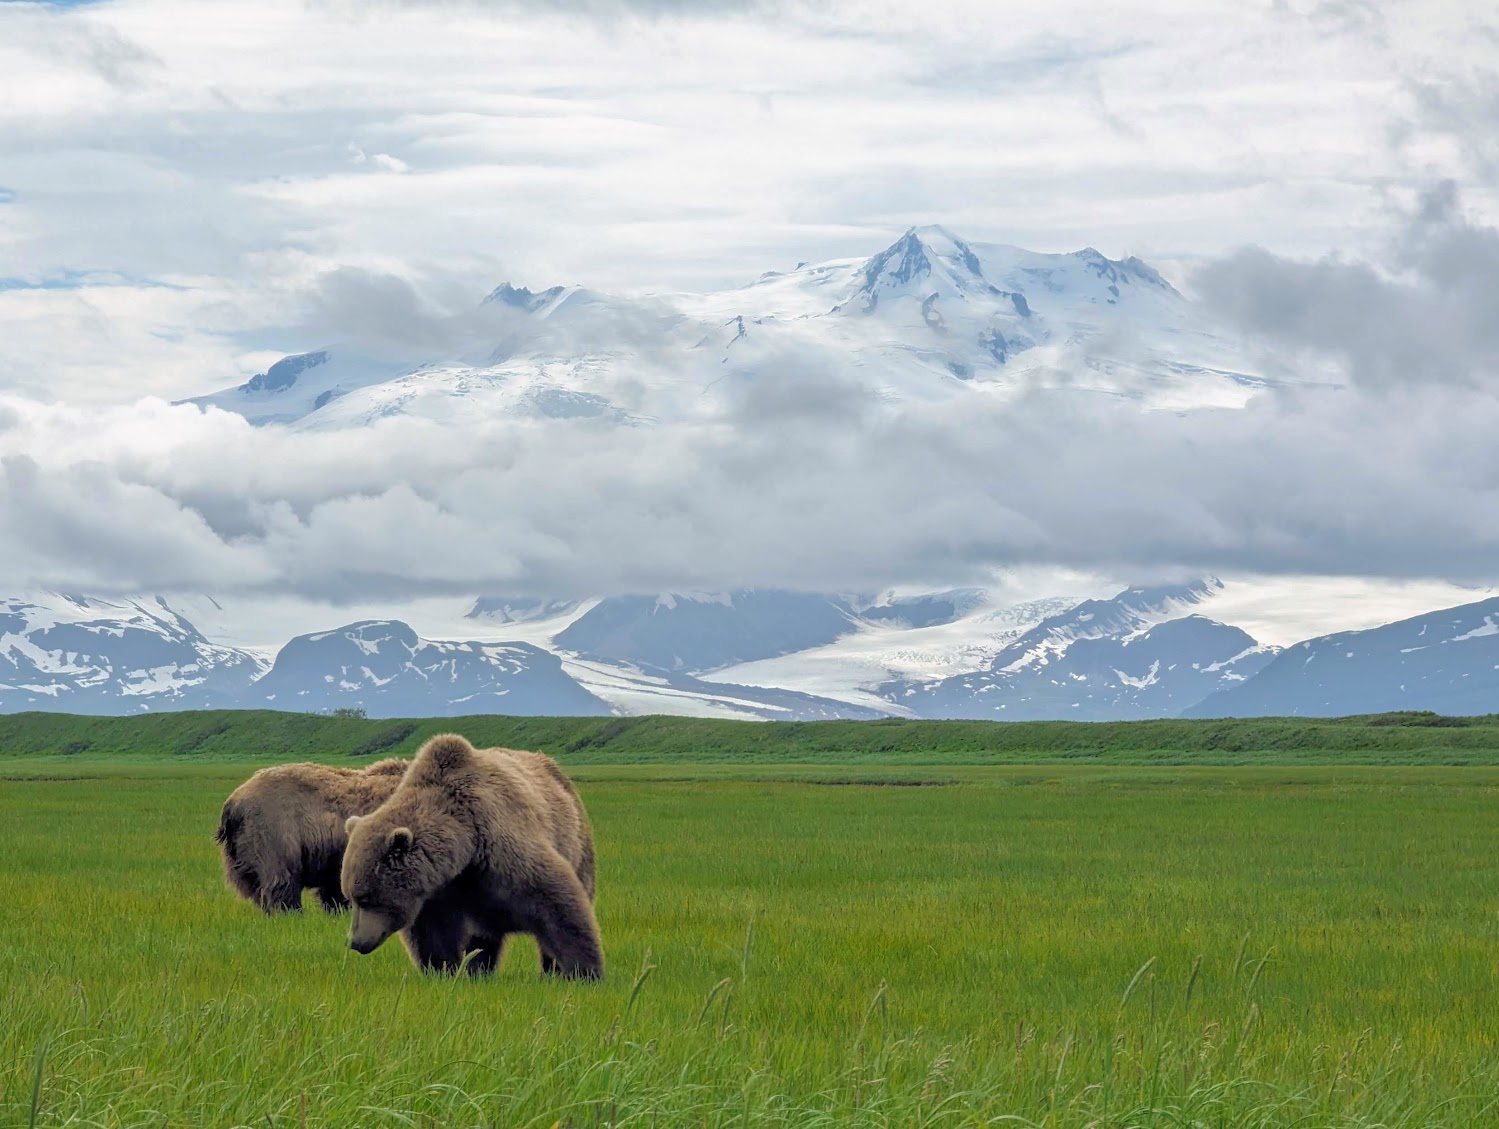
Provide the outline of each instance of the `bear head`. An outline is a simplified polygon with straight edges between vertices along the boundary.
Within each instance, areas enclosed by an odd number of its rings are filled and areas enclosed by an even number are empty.
[[[473,856],[475,838],[472,823],[463,819],[462,778],[474,750],[463,738],[447,735],[426,742],[391,799],[366,816],[350,816],[345,823],[348,839],[341,874],[341,886],[352,907],[350,947],[363,954],[371,953],[392,934],[411,926],[427,899],[458,877]]]

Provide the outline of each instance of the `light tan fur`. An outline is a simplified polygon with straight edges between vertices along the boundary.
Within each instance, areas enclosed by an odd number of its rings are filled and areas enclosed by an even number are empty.
[[[398,930],[413,960],[423,969],[450,972],[465,966],[472,975],[494,971],[509,933],[530,933],[538,939],[544,973],[591,978],[603,976],[603,955],[593,911],[595,876],[592,834],[585,810],[572,784],[554,761],[540,753],[505,749],[475,750],[466,739],[449,733],[425,742],[395,793],[368,816],[351,818],[342,874],[343,893],[353,904],[350,945],[361,953],[371,952]]]
[[[346,818],[373,810],[394,792],[410,761],[392,758],[358,769],[302,763],[273,766],[256,772],[233,792],[223,806],[216,838],[221,847],[226,878],[232,888],[268,913],[299,911],[303,889],[315,888],[324,909],[332,913],[348,907],[339,887],[339,874],[347,838]]]

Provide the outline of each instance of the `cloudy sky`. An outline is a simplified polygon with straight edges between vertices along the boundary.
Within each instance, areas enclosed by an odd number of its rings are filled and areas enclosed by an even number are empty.
[[[318,600],[502,589],[572,593],[776,583],[825,588],[970,580],[997,566],[1050,564],[1132,577],[1202,570],[1499,581],[1499,308],[1499,79],[1499,16],[1473,3],[1308,0],[1000,5],[981,0],[441,2],[107,0],[69,5],[0,2],[0,528],[4,583],[109,590],[295,591]],[[1047,396],[982,415],[927,407],[829,412],[827,398],[788,399],[780,418],[734,417],[697,430],[551,434],[479,420],[457,434],[408,420],[362,435],[298,436],[168,402],[238,383],[284,354],[465,310],[499,281],[655,294],[725,287],[802,260],[871,254],[912,223],[941,223],[972,240],[1143,257],[1243,331],[1347,374],[1338,393],[1264,394],[1240,412],[1177,415]],[[350,277],[367,287],[332,301]]]

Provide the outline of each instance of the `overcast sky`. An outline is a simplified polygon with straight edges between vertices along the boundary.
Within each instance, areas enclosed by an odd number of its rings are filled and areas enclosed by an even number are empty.
[[[496,587],[573,592],[776,583],[832,587],[976,577],[1003,563],[1058,564],[1133,576],[1214,569],[1499,580],[1498,330],[1499,18],[1485,4],[1359,0],[1029,4],[975,2],[337,2],[106,0],[74,6],[0,2],[0,535],[9,547],[0,580],[91,588],[292,588],[318,598]],[[500,280],[643,293],[727,286],[802,260],[871,253],[914,223],[940,223],[973,240],[1141,256],[1250,332],[1347,369],[1343,392],[1261,397],[1243,411],[1175,416],[1043,396],[982,418],[935,408],[767,419],[756,404],[700,430],[535,436],[485,421],[458,437],[407,421],[363,438],[289,436],[160,402],[238,383],[283,354],[314,347],[331,278],[376,277],[434,315],[464,311]]]

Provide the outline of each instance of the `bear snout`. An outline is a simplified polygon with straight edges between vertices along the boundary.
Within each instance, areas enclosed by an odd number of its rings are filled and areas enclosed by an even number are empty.
[[[353,910],[349,939],[350,947],[361,954],[366,955],[374,951],[395,931],[393,922],[384,916],[360,909],[356,903]]]

